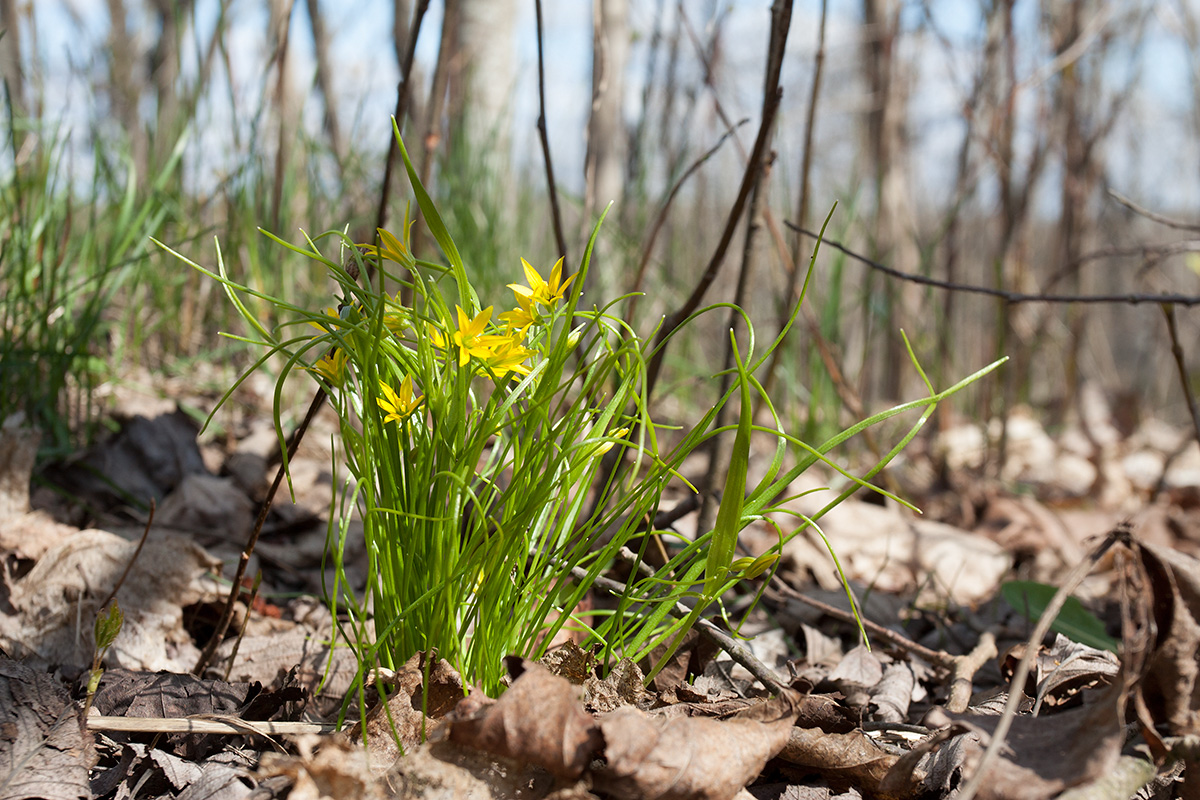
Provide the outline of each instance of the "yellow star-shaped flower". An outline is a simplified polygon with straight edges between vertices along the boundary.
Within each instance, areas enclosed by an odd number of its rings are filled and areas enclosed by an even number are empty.
[[[330,385],[341,386],[344,370],[348,360],[348,356],[345,350],[341,348],[336,348],[327,353],[313,365],[312,370],[323,376]]]
[[[516,293],[518,307],[512,310],[501,313],[498,318],[505,323],[512,329],[522,334],[531,326],[536,319],[536,312],[533,306],[533,297]]]
[[[469,318],[467,314],[460,306],[456,306],[458,322],[458,329],[453,333],[452,339],[459,349],[459,366],[466,365],[472,356],[486,359],[492,352],[489,342],[483,333],[491,316],[493,307],[489,306],[473,318]]]
[[[514,372],[523,375],[529,375],[530,367],[523,363],[534,353],[520,344],[520,332],[508,335],[491,337],[491,353],[484,359],[486,364],[491,368],[496,378],[502,378],[510,372]]]
[[[378,406],[386,412],[384,420],[385,424],[392,421],[403,422],[421,405],[424,399],[423,395],[414,396],[413,386],[411,376],[405,376],[398,392],[384,382],[380,381],[380,389],[385,396],[381,398],[376,398]]]
[[[553,307],[563,296],[566,290],[574,279],[576,275],[571,275],[563,282],[562,277],[563,258],[559,259],[552,269],[549,280],[544,279],[523,257],[521,261],[529,287],[518,284],[509,284],[508,288],[513,290],[519,301],[524,297],[531,303],[539,303],[549,308]]]

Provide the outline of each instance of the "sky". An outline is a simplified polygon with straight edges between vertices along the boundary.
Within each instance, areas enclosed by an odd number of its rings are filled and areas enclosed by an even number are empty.
[[[1122,184],[1162,207],[1200,207],[1200,157],[1190,116],[1192,103],[1188,53],[1174,32],[1178,22],[1173,3],[1158,3],[1143,50],[1129,57],[1145,89],[1136,100],[1138,128],[1116,132],[1130,146],[1113,150],[1112,170]],[[963,127],[961,110],[980,34],[978,3],[931,0],[904,4],[905,26],[916,29],[926,12],[949,48],[929,38],[908,40],[909,56],[919,76],[909,110],[915,150],[913,169],[917,193],[936,197],[946,193]],[[341,119],[353,121],[353,140],[381,150],[387,142],[398,74],[391,42],[390,0],[321,0],[336,57]],[[567,191],[578,191],[582,184],[585,132],[590,96],[591,44],[591,3],[584,0],[544,0],[550,138],[558,171]],[[69,129],[84,126],[97,101],[81,76],[96,69],[108,28],[105,0],[36,0],[40,59],[46,66],[47,96],[66,98],[60,115]],[[819,168],[830,186],[852,169],[857,147],[853,129],[868,99],[855,86],[853,79],[860,4],[849,0],[831,0],[826,84],[823,97]],[[690,19],[700,26],[715,9],[724,15],[724,62],[718,89],[733,118],[757,117],[769,15],[769,0],[687,3]],[[778,142],[781,164],[795,172],[816,37],[817,0],[799,0],[795,8],[784,77],[785,95]],[[230,45],[236,94],[242,103],[256,103],[263,86],[265,3],[260,0],[233,0]],[[519,159],[536,159],[536,49],[533,2],[518,2],[517,36],[518,74],[513,103],[514,148]],[[627,121],[638,114],[649,34],[657,1],[631,0],[630,26],[635,38],[626,77]],[[311,85],[314,63],[303,2],[294,3],[292,54],[296,85]],[[200,133],[201,147],[218,161],[229,148],[227,98],[221,97],[207,111],[208,123]],[[441,23],[441,3],[433,0],[418,42],[418,62],[431,72]],[[128,0],[130,27],[148,48],[155,34],[136,0]],[[200,41],[210,32],[218,8],[215,0],[197,0]],[[1040,2],[1017,0],[1017,29],[1037,26]],[[314,101],[305,108],[311,130],[319,127],[320,105]],[[1026,52],[1026,73],[1048,59],[1048,53]],[[1114,65],[1113,85],[1130,77]],[[740,134],[747,144],[754,131],[751,124]],[[697,69],[690,51],[683,68]]]

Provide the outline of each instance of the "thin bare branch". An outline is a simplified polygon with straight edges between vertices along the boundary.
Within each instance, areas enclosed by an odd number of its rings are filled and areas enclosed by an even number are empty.
[[[551,155],[546,121],[545,78],[543,44],[543,17],[541,0],[535,0],[538,65],[539,114],[537,124],[545,166],[554,232],[559,255],[566,261],[567,249]]]
[[[1186,363],[1178,332],[1174,306],[1169,303],[1163,303],[1162,308],[1167,324],[1171,345],[1171,349],[1177,368],[1183,393],[1187,403],[1198,442],[1200,442],[1200,415]]]
[[[1151,211],[1137,204],[1130,199],[1109,188],[1108,194],[1117,202],[1140,216],[1170,228],[1192,232],[1200,231],[1200,224],[1182,222]]]
[[[853,259],[894,278],[945,290],[979,294],[996,297],[1011,303],[1081,303],[1088,304],[1117,303],[1135,305],[1146,303],[1172,303],[1190,307],[1200,305],[1200,296],[1177,294],[1122,293],[1118,294],[1048,294],[1013,292],[984,286],[954,283],[899,271],[864,256],[833,240],[823,239],[822,244],[838,250]],[[788,227],[806,236],[816,239],[820,235],[785,220]]]
[[[401,74],[397,89],[397,98],[394,116],[397,125],[402,129],[407,111],[411,92],[411,76],[415,55],[416,44],[419,37],[422,21],[429,5],[429,0],[418,0],[414,13],[413,23],[409,28],[409,36],[404,59],[401,65]],[[391,181],[395,161],[400,149],[389,127],[389,145],[376,220],[376,229],[386,228]]]

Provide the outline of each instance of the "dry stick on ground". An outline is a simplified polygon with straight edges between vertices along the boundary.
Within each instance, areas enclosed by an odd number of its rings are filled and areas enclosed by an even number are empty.
[[[419,35],[422,21],[429,4],[429,0],[419,0],[414,11],[414,20],[409,29],[409,39],[406,47],[404,61],[401,65],[401,74],[397,89],[397,98],[394,116],[397,126],[402,130],[411,92],[411,74],[414,62],[416,45]],[[391,181],[395,160],[400,150],[393,134],[389,132],[389,145],[376,220],[376,229],[386,228],[387,212]]]
[[[543,49],[543,17],[541,0],[535,0],[538,70],[539,114],[537,124],[545,165],[554,232],[560,256],[566,261],[567,250],[550,150],[546,120],[545,81]]]
[[[861,621],[863,627],[869,634],[885,641],[890,645],[920,657],[934,665],[953,670],[958,658],[943,651],[936,651],[915,642],[901,634],[885,627],[862,616]],[[789,586],[776,575],[772,580],[772,584],[777,592],[784,597],[799,601],[829,616],[856,627],[860,620],[851,613],[805,595]]]
[[[320,385],[302,422],[293,432],[287,446],[287,458],[281,461],[269,490],[261,505],[252,531],[240,556],[228,599],[218,623],[192,671],[196,675],[201,676],[210,663],[228,628],[233,616],[235,606],[241,590],[241,581],[245,576],[249,561],[266,520],[272,503],[287,470],[287,465],[294,456],[305,433],[326,399],[324,387]]]
[[[754,656],[749,649],[708,620],[701,618],[695,623],[695,628],[703,636],[726,652],[735,662],[745,668],[773,694],[781,694],[785,688],[779,679],[778,675]],[[627,591],[627,586],[618,581],[597,575],[592,581],[594,586],[620,596]],[[678,618],[685,618],[693,611],[677,601],[669,613]],[[572,567],[572,573],[577,579],[588,580],[588,571],[580,567]]]
[[[1200,295],[1135,293],[1086,295],[1082,294],[1026,293],[1008,291],[984,286],[943,281],[894,269],[860,254],[840,243],[829,239],[823,239],[823,245],[831,247],[876,270],[899,279],[946,290],[980,294],[996,297],[1011,303],[1117,303],[1135,305],[1146,303],[1171,303],[1190,307],[1200,305]],[[819,239],[820,235],[788,221],[784,221],[788,227],[810,238]]]
[[[920,657],[934,665],[947,669],[951,672],[950,695],[946,705],[947,710],[960,713],[967,709],[971,695],[974,675],[992,658],[998,655],[993,631],[984,631],[972,652],[958,656],[925,647],[892,630],[862,617],[861,622],[866,631],[893,646]],[[857,625],[858,621],[853,614],[809,597],[793,589],[777,576],[773,580],[773,584],[782,596],[803,602],[827,615],[851,625]]]
[[[1173,304],[1163,303],[1162,308],[1167,324],[1171,345],[1171,351],[1174,358],[1179,375],[1183,391],[1193,423],[1198,442],[1200,442],[1200,412],[1198,412],[1196,400],[1193,393],[1184,355],[1180,342],[1177,328],[1175,310]]]
[[[957,796],[957,800],[973,800],[981,785],[988,768],[1003,747],[1007,734],[1016,715],[1024,694],[1018,687],[1024,686],[1034,661],[1040,650],[1040,644],[1058,615],[1066,601],[1109,549],[1119,541],[1127,540],[1130,534],[1129,527],[1123,523],[1110,532],[1098,546],[1081,562],[1072,569],[1049,603],[1027,641],[1025,651],[1010,680],[1010,689],[1007,703],[988,744],[971,777]]]
[[[127,578],[133,566],[143,549],[148,537],[155,513],[156,507],[155,499],[150,499],[149,515],[145,525],[143,533],[133,554],[126,565],[122,574],[108,595],[98,608],[103,609],[111,603]]]

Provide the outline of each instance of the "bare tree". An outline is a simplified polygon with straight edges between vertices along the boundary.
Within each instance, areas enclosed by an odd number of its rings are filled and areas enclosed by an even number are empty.
[[[149,159],[148,140],[138,112],[141,84],[135,73],[136,66],[140,59],[137,47],[127,27],[127,18],[124,0],[107,0],[109,19],[108,45],[110,94],[117,121],[129,139],[133,160],[142,174],[146,174]]]
[[[624,194],[628,150],[627,133],[622,115],[624,92],[624,73],[629,50],[628,11],[627,0],[593,0],[592,100],[587,133],[587,152],[585,162],[585,179],[586,193],[583,220],[584,228],[590,227],[594,216],[612,202],[619,204]],[[601,303],[620,292],[623,277],[614,268],[606,238],[601,238],[600,243],[601,268],[593,272],[593,286]]]
[[[15,0],[0,0],[0,42],[0,79],[7,87],[8,94],[14,113],[23,117],[27,113],[24,95],[24,82],[22,64],[22,54],[20,22]]]
[[[908,165],[909,149],[907,123],[909,82],[908,67],[898,53],[901,4],[898,0],[863,0],[862,56],[861,67],[870,96],[865,128],[867,161],[871,168],[875,192],[875,214],[872,250],[876,256],[907,272],[915,271],[919,264],[919,254],[913,239],[916,223],[909,188],[912,182]],[[901,393],[901,374],[908,361],[899,334],[906,321],[918,317],[921,299],[918,287],[889,284],[882,287],[890,313],[885,322],[891,329],[884,332],[887,344],[883,367],[875,385],[886,398],[897,398]]]
[[[462,61],[461,79],[455,111],[460,119],[465,119],[469,129],[466,133],[482,152],[495,159],[507,160],[509,137],[508,132],[510,103],[516,79],[515,36],[516,0],[460,0],[458,19],[458,43]]]
[[[337,94],[333,78],[333,65],[329,52],[329,40],[318,0],[306,0],[308,15],[313,38],[316,63],[316,81],[324,106],[324,126],[340,173],[343,169],[346,149],[341,130],[336,105]]]
[[[153,6],[160,25],[159,36],[149,54],[149,76],[154,88],[156,103],[156,120],[153,151],[153,165],[162,164],[174,148],[176,141],[188,123],[180,91],[179,81],[181,69],[181,43],[195,0],[154,0]]]

